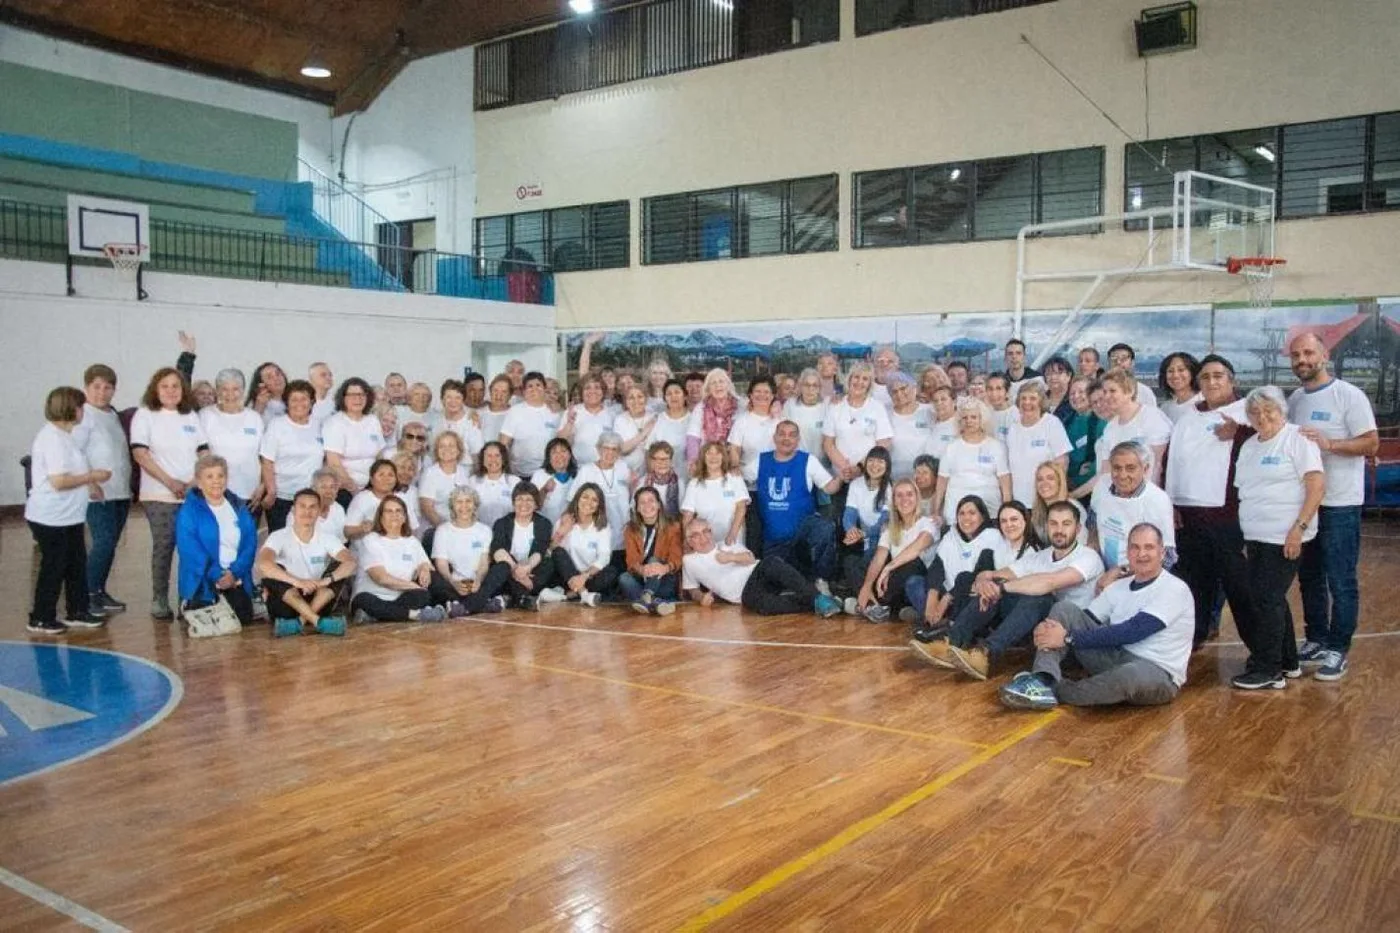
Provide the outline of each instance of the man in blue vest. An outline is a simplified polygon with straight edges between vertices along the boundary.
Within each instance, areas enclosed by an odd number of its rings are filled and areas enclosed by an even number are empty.
[[[774,438],[775,450],[760,455],[756,499],[762,522],[764,556],[780,556],[788,562],[813,574],[818,591],[829,595],[827,581],[836,571],[836,540],[834,523],[817,514],[814,487],[833,494],[841,487],[841,481],[830,474],[816,458],[799,449],[800,429],[794,421],[784,420],[776,426]]]

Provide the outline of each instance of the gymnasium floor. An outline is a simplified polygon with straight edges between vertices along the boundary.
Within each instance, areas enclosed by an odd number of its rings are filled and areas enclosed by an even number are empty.
[[[1191,685],[1165,709],[1010,713],[995,703],[995,688],[913,663],[904,648],[905,626],[683,608],[667,620],[565,605],[488,620],[353,629],[347,638],[271,639],[265,626],[233,638],[192,641],[146,616],[148,535],[143,520],[132,520],[111,589],[133,604],[107,631],[70,635],[66,643],[155,660],[183,680],[183,699],[147,731],[87,759],[0,785],[0,928],[27,931],[82,929],[181,930],[984,930],[1400,930],[1400,629],[1394,612],[1400,525],[1366,523],[1362,632],[1347,680],[1335,685],[1304,679],[1280,693],[1242,694],[1221,686],[1244,659],[1231,631],[1192,660]],[[0,525],[0,641],[25,644],[32,543],[21,522]],[[24,730],[0,702],[0,764]],[[21,647],[0,670],[1,685],[31,651]]]

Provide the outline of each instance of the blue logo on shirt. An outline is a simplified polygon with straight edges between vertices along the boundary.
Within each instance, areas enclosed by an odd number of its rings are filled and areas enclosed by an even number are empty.
[[[258,432],[256,428],[250,427],[246,427],[242,430],[244,434],[250,436],[256,436]]]
[[[987,455],[983,454],[978,456],[978,462],[984,464],[991,464],[995,462],[995,457],[991,455]]]
[[[192,435],[198,432],[195,426],[186,424],[187,425],[182,425],[182,429],[183,433]]]
[[[1034,439],[1031,443],[1031,448],[1043,448],[1048,446],[1047,440],[1043,439]]]
[[[179,704],[183,689],[178,676],[150,661],[113,652],[62,645],[37,645],[15,642],[0,642],[0,786],[96,755],[153,727]]]
[[[1313,411],[1310,415],[1310,420],[1317,422],[1330,422],[1332,418],[1332,413],[1329,411]]]
[[[1260,463],[1263,466],[1275,466],[1283,464],[1283,457],[1280,455],[1266,455],[1261,458]]]

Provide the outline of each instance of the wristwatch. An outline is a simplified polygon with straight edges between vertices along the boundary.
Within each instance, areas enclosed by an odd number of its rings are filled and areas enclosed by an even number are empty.
[[[1301,531],[1306,531],[1308,526],[1308,522],[1299,520],[1295,522],[1295,527]]]
[[[1067,647],[1072,646],[1073,642],[1073,638],[1072,633],[1066,632],[1064,639],[1064,645]]]

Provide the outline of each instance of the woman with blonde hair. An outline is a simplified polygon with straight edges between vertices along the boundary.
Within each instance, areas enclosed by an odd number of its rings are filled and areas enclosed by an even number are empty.
[[[669,363],[664,356],[657,355],[647,367],[647,383],[645,391],[647,409],[651,412],[658,413],[666,409],[665,388],[668,382],[672,380],[674,376]]]
[[[707,373],[702,390],[702,401],[692,410],[686,438],[686,460],[688,464],[696,464],[702,447],[713,442],[726,444],[736,418],[740,410],[739,400],[730,376],[722,369],[716,368]]]
[[[1079,542],[1086,543],[1088,538],[1087,515],[1083,506],[1069,494],[1071,489],[1065,466],[1057,461],[1047,461],[1037,466],[1034,476],[1034,495],[1031,507],[1031,526],[1037,539],[1042,542],[1048,541],[1048,506],[1058,501],[1070,501],[1080,512]]]
[[[923,576],[928,570],[923,558],[926,551],[931,561],[939,535],[935,523],[920,514],[918,490],[911,478],[896,480],[891,490],[892,503],[887,524],[881,533],[859,594],[847,608],[855,610],[871,622],[885,622],[896,612],[907,621],[916,621],[921,615],[922,606],[917,611],[908,606],[905,584],[911,579]]]
[[[932,404],[933,394],[937,389],[946,387],[951,389],[951,381],[946,371],[943,367],[935,363],[931,363],[924,367],[920,372],[918,380],[918,402],[926,404]]]
[[[741,477],[730,472],[726,447],[721,441],[707,442],[700,450],[692,474],[692,481],[687,485],[681,505],[682,522],[687,524],[694,518],[702,518],[710,524],[717,543],[732,545],[738,542],[744,530],[745,518],[751,497]]]

